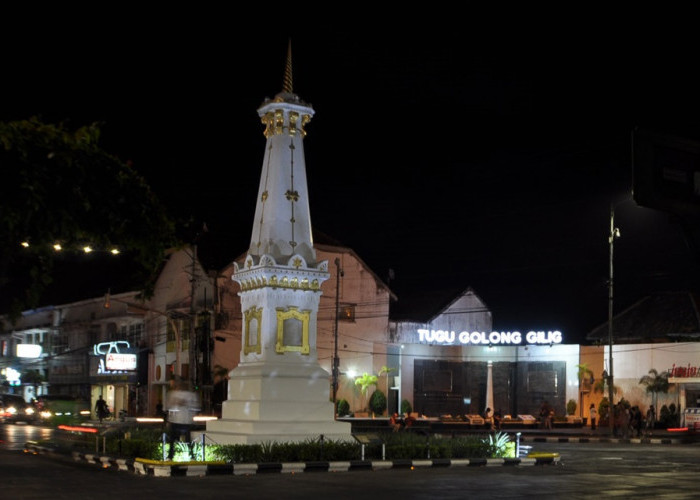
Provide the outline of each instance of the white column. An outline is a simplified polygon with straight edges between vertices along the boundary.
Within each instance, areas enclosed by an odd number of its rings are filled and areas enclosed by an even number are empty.
[[[492,368],[493,368],[491,359],[487,364],[487,377],[486,400],[486,407],[490,409],[495,412],[494,406],[493,391],[493,381]]]

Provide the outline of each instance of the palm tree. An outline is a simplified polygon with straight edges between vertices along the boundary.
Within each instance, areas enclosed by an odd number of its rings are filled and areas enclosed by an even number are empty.
[[[646,392],[652,394],[652,403],[655,409],[657,408],[657,397],[658,393],[668,393],[670,385],[668,379],[670,373],[666,372],[658,374],[657,370],[653,368],[649,370],[648,374],[640,378],[639,384],[646,386]]]
[[[608,388],[607,377],[603,377],[594,383],[593,388],[594,393],[608,394]],[[617,386],[613,385],[613,393],[616,394],[619,392],[620,388]]]
[[[366,397],[369,387],[373,385],[377,386],[378,378],[376,375],[372,375],[365,373],[361,376],[357,377],[354,384],[360,387],[360,391],[363,397],[363,402],[366,401]],[[364,406],[363,411],[367,410],[366,406]]]

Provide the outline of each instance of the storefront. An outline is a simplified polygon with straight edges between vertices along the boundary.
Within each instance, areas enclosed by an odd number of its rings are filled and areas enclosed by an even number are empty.
[[[139,365],[140,359],[139,350],[131,347],[128,341],[113,341],[94,345],[93,350],[89,358],[89,379],[91,386],[91,406],[94,412],[95,403],[101,394],[115,417],[123,414],[137,415],[139,411],[140,394],[139,387]]]
[[[688,364],[681,366],[674,365],[669,369],[669,384],[677,385],[679,405],[682,410],[682,419],[679,425],[700,429],[700,366]]]
[[[400,377],[404,398],[410,401],[414,411],[428,416],[482,414],[487,407],[506,415],[536,415],[541,405],[546,402],[560,414],[565,414],[567,402],[571,400],[578,401],[578,366],[580,358],[579,346],[561,344],[561,332],[489,332],[417,331],[417,343],[404,343],[400,353]]]

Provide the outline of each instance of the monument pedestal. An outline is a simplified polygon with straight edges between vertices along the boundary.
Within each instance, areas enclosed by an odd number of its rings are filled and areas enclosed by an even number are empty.
[[[322,434],[326,440],[352,441],[351,424],[334,420],[334,404],[329,399],[329,374],[317,364],[283,363],[242,363],[231,372],[228,399],[222,405],[222,419],[207,422],[206,436],[218,444],[252,444],[264,442],[301,442],[311,439],[319,439]]]

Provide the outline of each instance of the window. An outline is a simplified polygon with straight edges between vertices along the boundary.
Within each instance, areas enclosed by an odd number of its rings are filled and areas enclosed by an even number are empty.
[[[88,345],[90,346],[94,345],[98,343],[103,339],[100,338],[101,332],[101,325],[95,324],[89,326],[88,333]]]
[[[355,322],[355,304],[339,304],[338,319],[342,321]]]
[[[106,341],[113,341],[120,340],[124,337],[119,338],[119,330],[116,323],[111,322],[106,324]]]
[[[52,344],[51,349],[52,354],[59,354],[64,352],[69,349],[68,337],[68,333],[62,330],[60,330],[53,333],[51,337]]]
[[[190,324],[191,323],[189,318],[167,319],[167,339],[166,352],[175,352],[176,348],[176,339],[177,341],[176,329],[180,336],[180,350],[185,351],[189,349]]]
[[[132,347],[140,343],[142,339],[143,329],[143,323],[136,323],[128,326],[128,332],[126,336],[127,341],[132,345]]]

